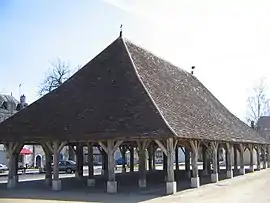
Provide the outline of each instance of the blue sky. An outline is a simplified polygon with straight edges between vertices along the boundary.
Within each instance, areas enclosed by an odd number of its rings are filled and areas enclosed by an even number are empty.
[[[118,37],[120,24],[123,24],[123,34],[132,41],[144,47],[160,56],[189,71],[191,66],[196,65],[195,75],[226,107],[243,120],[246,112],[246,99],[252,86],[258,82],[261,77],[266,77],[266,82],[269,83],[267,76],[270,75],[270,24],[269,3],[265,0],[236,0],[219,1],[209,0],[202,1],[194,0],[185,1],[179,0],[136,0],[80,0],[76,1],[66,0],[42,0],[38,1],[30,0],[0,0],[0,92],[8,94],[12,92],[15,97],[19,98],[19,84],[22,84],[22,91],[27,97],[29,104],[37,99],[37,90],[47,70],[51,67],[50,62],[54,62],[58,58],[69,62],[71,67],[83,65],[95,56],[110,43]]]

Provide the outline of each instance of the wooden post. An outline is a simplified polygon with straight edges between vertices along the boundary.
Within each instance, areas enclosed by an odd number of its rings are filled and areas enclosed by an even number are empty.
[[[193,188],[195,188],[200,186],[200,182],[198,174],[198,167],[197,160],[198,162],[198,157],[200,142],[196,140],[192,140],[191,139],[190,144],[192,151],[191,155],[192,165],[192,169],[191,186]]]
[[[149,171],[152,171],[153,169],[153,145],[149,145],[147,151],[148,149],[148,165]]]
[[[179,170],[179,155],[178,152],[179,154],[179,150],[178,146],[176,146],[175,151],[175,167],[178,172]]]
[[[11,189],[16,187],[16,184],[18,180],[17,174],[18,164],[18,160],[16,156],[17,156],[19,152],[23,145],[18,144],[20,143],[15,142],[11,142],[6,145],[7,148],[9,161],[8,164],[9,169],[8,178],[7,188]]]
[[[94,165],[93,150],[93,143],[89,142],[87,145],[88,153],[88,173],[87,186],[91,187],[95,186],[94,171]]]
[[[268,145],[266,146],[267,152],[267,168],[270,168],[270,145]]]
[[[244,175],[245,174],[244,161],[244,148],[243,144],[239,144],[240,159],[240,170],[239,171],[240,175]]]
[[[138,148],[139,162],[139,187],[141,188],[145,188],[146,186],[146,149],[149,143],[149,141],[147,140],[143,140],[141,141],[137,141]]]
[[[52,163],[53,157],[52,159],[52,154],[51,150],[47,147],[46,143],[43,143],[42,146],[43,150],[45,154],[45,181],[46,185],[51,186],[52,184]],[[51,147],[52,149],[52,146]]]
[[[177,188],[176,183],[174,177],[174,142],[173,138],[169,138],[168,140],[167,138],[167,175],[166,190],[166,194],[172,194],[176,193]]]
[[[126,155],[127,147],[126,146],[122,146],[121,148],[120,146],[120,150],[122,158],[122,173],[125,173],[126,171]]]
[[[120,145],[121,145],[123,141],[119,141],[115,142],[114,140],[108,140],[107,143],[107,147],[103,142],[99,142],[99,143],[102,148],[106,153],[108,158],[108,174],[107,189],[107,193],[116,193],[117,191],[117,183],[115,179],[115,164],[114,153]]]
[[[264,145],[262,147],[262,157],[263,165],[263,169],[266,169],[267,167],[266,153],[266,149]]]
[[[50,143],[46,143],[47,146],[50,151],[53,152],[53,164],[54,162],[53,169],[53,175],[52,186],[52,190],[61,190],[62,186],[61,184],[61,180],[59,178],[59,156],[62,149],[66,144],[66,142],[59,143],[61,142],[57,141],[54,141],[52,144],[52,146]]]
[[[252,144],[248,144],[248,149],[250,153],[250,161],[249,168],[249,172],[254,172],[254,165],[253,161],[254,163],[253,158],[253,145]]]
[[[218,148],[217,151],[217,172],[220,173],[220,148]]]
[[[217,146],[219,146],[218,142],[217,142],[214,141],[210,143],[210,146],[212,154],[212,161],[213,171],[211,175],[211,182],[216,183],[214,182],[218,182],[218,151],[219,147]]]
[[[132,147],[134,146],[130,147],[129,151],[130,149],[130,172],[134,172],[134,147]]]
[[[83,178],[83,145],[80,143],[79,142],[76,146],[76,166],[77,170],[75,174],[76,178],[78,178],[80,180],[84,179]]]
[[[235,145],[233,146],[234,152],[234,173],[236,174],[238,170],[238,162],[237,159],[238,161],[237,156],[237,151],[238,151],[236,146]]]
[[[260,162],[261,156],[260,158],[261,149],[260,145],[256,145],[258,146],[255,146],[256,152],[257,157],[256,155],[257,159],[257,169],[258,171],[261,170],[261,160]]]
[[[167,172],[167,157],[165,153],[163,151],[163,171],[166,172]]]
[[[186,147],[185,148],[185,168],[186,174],[188,178],[191,178],[190,165],[190,157],[191,159],[190,153],[191,153],[189,149]]]
[[[58,153],[59,142],[55,141],[53,143],[53,164],[54,162],[53,169],[53,179],[52,184],[53,190],[60,190],[61,188],[61,183],[59,179],[59,151]]]
[[[207,150],[205,145],[202,145],[202,151],[203,165],[203,173],[204,177],[206,175],[208,175],[208,171],[207,160]]]
[[[233,178],[232,163],[232,156],[233,148],[232,144],[228,143],[226,143],[226,161],[227,159],[226,166],[226,177],[229,178]]]

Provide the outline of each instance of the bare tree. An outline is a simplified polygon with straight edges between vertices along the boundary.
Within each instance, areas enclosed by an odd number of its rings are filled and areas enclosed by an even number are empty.
[[[247,99],[248,106],[248,110],[247,121],[249,123],[253,120],[256,127],[257,123],[258,119],[262,116],[266,116],[270,115],[270,101],[268,97],[267,96],[267,87],[264,82],[264,79],[261,79],[259,85],[253,88],[253,92],[251,96]]]
[[[42,96],[50,92],[58,87],[64,83],[70,76],[71,71],[68,63],[59,59],[58,58],[56,63],[51,63],[52,67],[46,74],[44,81],[42,83],[38,92],[39,95]]]
[[[39,95],[42,96],[48,93],[62,85],[71,75],[71,70],[73,73],[79,70],[81,66],[78,66],[73,70],[70,69],[69,63],[66,62],[59,59],[56,59],[58,60],[54,63],[51,63],[52,67],[46,74],[45,77],[44,81],[42,83],[38,92]],[[72,149],[70,148],[72,147],[67,147],[64,149],[64,153],[66,156],[73,157],[74,157],[74,154]]]

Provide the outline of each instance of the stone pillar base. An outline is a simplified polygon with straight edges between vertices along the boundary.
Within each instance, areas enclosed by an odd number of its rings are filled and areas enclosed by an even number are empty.
[[[146,179],[139,179],[139,188],[146,188]]]
[[[45,184],[50,186],[52,183],[52,179],[50,178],[45,178]]]
[[[252,166],[249,167],[249,172],[254,172],[254,167]]]
[[[256,169],[259,171],[261,170],[260,164],[259,166],[258,164]]]
[[[245,175],[245,169],[244,168],[240,168],[239,171],[240,176],[241,175]]]
[[[94,187],[95,185],[95,179],[87,179],[87,186],[90,187]]]
[[[211,182],[214,183],[218,182],[218,177],[219,179],[218,174],[219,173],[212,173],[211,176]]]
[[[117,193],[117,181],[107,181],[107,193]]]
[[[61,190],[62,189],[61,180],[52,180],[52,190],[57,191]]]
[[[170,195],[171,194],[175,194],[177,190],[177,186],[176,182],[166,182],[166,194]]]
[[[7,188],[10,189],[17,187],[16,186],[16,182],[17,184],[16,179],[14,176],[13,178],[9,178],[7,184]]]
[[[200,186],[200,182],[199,177],[192,177],[191,180],[191,187],[194,188],[198,188]]]
[[[228,170],[226,173],[226,177],[230,179],[233,178],[233,171],[232,170]]]

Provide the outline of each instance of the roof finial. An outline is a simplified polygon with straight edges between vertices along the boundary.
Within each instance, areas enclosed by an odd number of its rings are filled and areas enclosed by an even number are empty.
[[[122,37],[122,27],[123,27],[121,23],[120,29],[120,33],[119,37]]]
[[[192,69],[191,73],[193,76],[194,71],[193,71],[195,68],[195,66],[192,66],[191,69]]]

